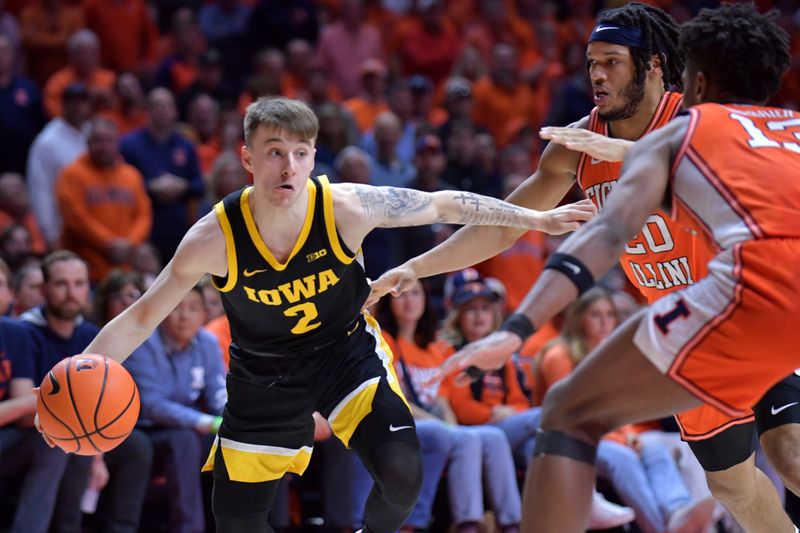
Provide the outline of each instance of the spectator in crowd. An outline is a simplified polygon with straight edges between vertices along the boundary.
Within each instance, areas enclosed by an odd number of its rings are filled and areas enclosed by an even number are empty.
[[[216,433],[221,422],[221,413],[227,399],[222,358],[217,341],[211,334],[201,329],[206,320],[202,288],[198,285],[186,295],[179,305],[167,317],[158,328],[124,363],[138,385],[141,397],[141,411],[139,425],[147,434],[154,446],[156,462],[163,461],[170,497],[170,530],[177,533],[197,533],[205,530],[200,474],[200,469],[211,446],[210,436]]]
[[[377,316],[387,344],[395,358],[394,363],[397,375],[414,414],[423,451],[423,487],[416,507],[407,524],[417,527],[425,527],[429,520],[435,492],[442,466],[438,454],[425,454],[426,448],[449,451],[448,481],[451,513],[458,532],[476,532],[484,514],[484,487],[501,532],[517,532],[521,516],[521,504],[514,463],[508,440],[501,429],[490,425],[459,426],[448,400],[448,385],[424,383],[430,375],[447,356],[434,342],[437,320],[422,282],[417,282],[416,286],[398,297],[385,299],[378,304]]]
[[[121,72],[116,78],[114,104],[112,108],[102,112],[101,116],[115,122],[119,135],[123,136],[136,129],[144,127],[147,121],[147,113],[141,84],[138,78],[131,72]]]
[[[444,139],[449,138],[451,124],[458,122],[468,122],[473,123],[472,114],[474,103],[472,93],[472,83],[468,80],[460,76],[453,76],[446,81],[444,85],[443,103],[442,105],[447,117],[445,122],[439,126],[438,131],[439,136]]]
[[[13,172],[24,173],[29,149],[32,142],[44,122],[40,90],[32,80],[17,73],[17,67],[19,52],[10,37],[0,32],[0,172]]]
[[[220,151],[220,141],[219,137],[220,123],[220,109],[218,101],[209,95],[200,93],[190,102],[188,110],[188,123],[181,128],[181,133],[187,138],[194,143],[197,154],[200,170],[204,176],[209,173]]]
[[[95,530],[99,533],[136,533],[139,529],[139,524],[143,507],[149,484],[153,459],[153,447],[148,437],[141,429],[135,428],[123,442],[111,451],[93,458],[93,470],[98,472],[89,478],[89,488],[100,492],[96,513]],[[133,272],[116,269],[110,272],[99,285],[94,301],[94,314],[98,324],[102,326],[135,302],[144,291],[140,274]]]
[[[163,267],[163,261],[160,252],[152,243],[148,241],[135,248],[132,256],[131,265],[133,270],[142,274],[144,287],[147,288],[151,285]]]
[[[13,303],[11,311],[12,316],[17,317],[29,310],[44,305],[44,297],[42,289],[44,281],[41,267],[38,262],[22,266],[14,272],[12,290],[13,288]]]
[[[12,272],[6,263],[0,258],[0,316],[6,316],[10,310],[10,307],[13,300],[12,285]]]
[[[239,154],[229,150],[222,153],[217,157],[211,170],[208,176],[208,181],[206,187],[206,204],[201,211],[205,212],[211,211],[216,203],[224,199],[227,195],[240,189],[249,184],[249,177],[241,162]]]
[[[196,19],[195,12],[188,7],[183,7],[174,12],[171,40],[171,47],[158,66],[156,73],[156,85],[167,88],[175,94],[179,95],[194,83],[198,74],[199,57],[206,47]]]
[[[478,153],[475,146],[476,128],[470,119],[459,119],[449,122],[447,130],[448,136],[444,138],[446,144],[447,164],[442,176],[445,182],[453,184],[459,189],[495,197],[500,197],[502,193],[502,181],[497,173],[488,171],[476,162]]]
[[[116,75],[112,71],[102,68],[100,64],[100,43],[96,34],[90,30],[82,29],[71,36],[67,43],[69,61],[68,65],[54,73],[48,80],[44,88],[44,104],[45,110],[50,117],[60,116],[63,112],[61,95],[66,87],[73,83],[80,82],[86,86],[91,96],[94,108],[98,110],[112,107],[112,97]]]
[[[376,186],[384,186],[403,187],[408,186],[414,175],[414,167],[399,157],[397,148],[402,134],[402,124],[397,115],[390,111],[386,111],[377,116],[373,130],[375,152],[372,156],[373,162],[370,184]]]
[[[146,127],[133,132],[120,141],[120,151],[127,162],[137,168],[143,176],[153,204],[153,225],[150,239],[166,261],[171,258],[180,240],[198,216],[199,202],[203,195],[203,184],[196,152],[192,143],[176,130],[177,113],[173,96],[167,89],[157,88],[150,92],[148,99],[149,122]]]
[[[202,290],[206,314],[206,319],[205,324],[225,314],[219,291],[216,288],[211,281],[210,275],[203,277],[200,283]]]
[[[50,249],[58,248],[61,234],[61,218],[58,210],[55,192],[56,181],[63,168],[70,164],[86,151],[86,141],[82,129],[92,113],[90,96],[87,87],[81,83],[74,83],[65,87],[62,94],[63,116],[57,116],[51,120],[33,142],[28,158],[26,176],[29,196],[37,222]]]
[[[101,0],[88,0],[81,5],[86,18],[87,27],[98,35],[101,46],[101,63],[107,68],[117,72],[124,71],[138,72],[147,66],[152,69],[157,50],[158,30],[145,0],[119,0],[112,2]]]
[[[37,0],[28,4],[22,11],[20,21],[23,44],[27,53],[27,72],[41,88],[53,74],[67,65],[67,43],[71,36],[85,26],[85,21],[82,10],[73,4],[59,0]]]
[[[715,504],[708,493],[704,499],[694,500],[678,469],[671,449],[655,439],[639,439],[640,427],[628,425],[606,436],[598,448],[598,474],[610,481],[624,503],[635,509],[637,525],[646,533],[656,533],[682,531],[706,531],[710,526]],[[597,287],[585,293],[567,309],[561,335],[543,351],[537,368],[535,390],[538,396],[543,397],[552,385],[565,377],[596,347],[611,334],[618,324],[618,316],[610,293],[603,288]]]
[[[6,484],[21,476],[21,486],[15,490],[4,491],[7,495],[15,494],[17,506],[9,529],[9,533],[47,533],[58,493],[58,483],[66,466],[68,456],[58,449],[50,449],[32,425],[33,416],[36,408],[36,398],[31,392],[37,377],[31,351],[32,345],[30,334],[25,326],[14,320],[2,316],[0,320],[0,403],[0,453],[4,459],[0,463],[0,481]]]
[[[32,250],[32,238],[27,228],[18,224],[13,223],[0,233],[0,257],[15,271],[27,263],[37,259]]]
[[[59,250],[45,257],[42,263],[44,305],[25,311],[19,319],[32,338],[32,345],[28,353],[33,363],[34,371],[33,382],[39,384],[52,367],[67,356],[81,353],[98,332],[99,328],[85,319],[83,314],[87,309],[89,298],[89,281],[87,264],[78,256],[69,251]],[[80,500],[87,482],[93,462],[91,456],[65,455],[59,448],[51,451],[61,457],[60,472],[57,465],[42,483],[55,486],[58,493],[52,521],[62,531],[79,531],[81,521]],[[48,494],[52,489],[39,486],[41,491]]]
[[[457,31],[446,19],[444,2],[440,0],[418,0],[416,4],[417,13],[408,26],[401,31],[397,37],[399,58],[403,67],[403,75],[422,74],[428,76],[437,86],[446,79],[457,59],[462,47],[462,42]]]
[[[12,224],[19,224],[27,229],[31,237],[31,246],[32,252],[38,255],[43,255],[46,251],[46,244],[30,206],[28,195],[23,178],[19,173],[2,173],[0,177],[0,233]]]
[[[323,104],[315,110],[320,126],[316,146],[315,166],[312,175],[326,174],[334,180],[338,178],[338,172],[335,167],[335,160],[343,149],[353,143],[355,136],[355,127],[352,119],[340,105],[331,102]]]
[[[322,67],[329,73],[330,79],[339,89],[343,98],[348,99],[361,95],[363,88],[364,72],[363,67],[370,60],[375,60],[380,64],[384,59],[384,44],[380,33],[377,28],[367,22],[365,17],[363,0],[342,0],[338,20],[328,25],[322,30],[317,46],[317,59]]]
[[[389,109],[386,96],[386,83],[388,74],[385,64],[377,59],[367,59],[361,65],[359,69],[361,84],[359,93],[345,100],[343,104],[352,116],[358,128],[360,135],[372,129],[378,116]]]
[[[310,42],[316,42],[319,30],[318,17],[316,2],[312,0],[294,0],[290,2],[283,0],[260,0],[255,3],[248,20],[246,36],[251,51],[256,52],[266,48],[285,49],[289,41],[296,38],[304,39]]]
[[[101,281],[114,266],[129,268],[133,248],[146,240],[150,232],[152,221],[151,205],[141,174],[132,166],[124,162],[119,155],[117,130],[113,123],[103,118],[95,118],[87,125],[88,152],[64,169],[56,184],[58,207],[63,219],[62,243],[65,248],[72,250],[85,259],[89,266],[90,280],[94,283]]]
[[[538,128],[540,117],[536,116],[535,93],[520,77],[518,51],[509,44],[502,43],[495,46],[492,54],[491,73],[475,83],[473,87],[474,101],[473,117],[476,123],[492,133],[498,146],[503,147],[508,143],[506,125],[515,118],[523,119]]]
[[[218,50],[227,75],[233,80],[234,85],[239,86],[249,65],[246,54],[241,53],[246,49],[245,34],[250,13],[252,8],[251,3],[240,0],[216,0],[204,3],[199,12],[199,22],[200,28],[210,48]]]
[[[457,190],[458,188],[452,184],[445,181],[443,177],[446,161],[441,140],[434,133],[426,133],[419,138],[416,145],[416,156],[414,161],[416,169],[416,175],[409,185],[412,188],[428,192],[432,192],[444,190]]]
[[[199,54],[196,79],[185,89],[181,92],[178,98],[179,117],[183,120],[190,120],[190,105],[199,95],[207,95],[213,98],[218,106],[230,108],[236,104],[239,95],[234,90],[226,75],[229,68],[228,64],[224,63],[224,58],[217,49],[210,48]]]
[[[0,34],[6,36],[10,41],[16,57],[18,58],[21,50],[22,36],[21,30],[15,13],[9,12],[6,8],[6,1],[2,0],[0,3],[0,27]],[[18,63],[17,67],[21,67]]]

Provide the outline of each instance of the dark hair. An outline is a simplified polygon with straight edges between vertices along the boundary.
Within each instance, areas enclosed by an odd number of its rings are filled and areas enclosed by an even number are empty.
[[[774,10],[766,14],[760,14],[753,4],[723,4],[715,9],[703,9],[698,16],[685,24],[682,29],[680,41],[681,49],[694,68],[704,72],[720,90],[724,94],[761,103],[765,102],[778,90],[781,78],[791,61],[789,50],[789,35],[775,23],[778,11]]]
[[[41,267],[42,269],[44,283],[48,283],[52,265],[59,262],[68,261],[78,261],[84,264],[88,271],[88,265],[83,258],[71,251],[67,250],[57,250],[44,257]]]
[[[682,84],[681,77],[684,61],[678,45],[680,34],[680,26],[670,15],[659,9],[645,4],[634,2],[619,8],[611,9],[600,13],[597,18],[597,24],[614,24],[641,30],[642,47],[630,47],[635,67],[636,81],[637,86],[643,86],[646,71],[649,70],[651,57],[656,55],[660,58],[664,85],[664,89],[680,88]]]
[[[300,101],[282,97],[263,97],[248,105],[244,121],[245,144],[251,146],[250,142],[258,127],[262,125],[278,129],[293,134],[302,140],[311,141],[316,139],[319,129],[319,124],[316,116],[309,106]]]
[[[127,285],[133,285],[142,293],[145,291],[142,276],[139,272],[131,271],[124,271],[120,269],[113,269],[102,281],[98,287],[94,299],[94,314],[95,323],[102,326],[106,324],[112,317],[108,316],[108,302],[113,294],[120,292]]]
[[[435,340],[438,324],[438,320],[434,309],[431,302],[430,291],[426,283],[421,281],[422,288],[425,296],[425,304],[423,313],[418,321],[414,336],[414,341],[417,346],[423,349],[427,348],[429,344]],[[377,306],[376,317],[382,329],[383,329],[396,338],[398,333],[398,325],[396,319],[391,310],[391,302],[393,297],[387,297],[380,300]]]

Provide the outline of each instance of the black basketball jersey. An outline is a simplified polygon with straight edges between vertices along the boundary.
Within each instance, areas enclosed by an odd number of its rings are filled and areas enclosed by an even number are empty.
[[[226,240],[228,271],[226,278],[213,277],[212,282],[220,290],[224,307],[230,323],[233,347],[245,355],[292,355],[329,343],[345,333],[358,316],[369,293],[369,286],[362,265],[340,239],[335,225],[330,185],[325,175],[308,181],[308,204],[306,218],[295,246],[285,263],[281,264],[269,250],[258,232],[248,199],[253,187],[248,187],[229,195],[214,207]]]

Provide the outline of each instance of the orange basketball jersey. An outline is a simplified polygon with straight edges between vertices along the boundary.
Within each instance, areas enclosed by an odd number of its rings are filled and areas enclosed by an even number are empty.
[[[639,233],[627,243],[619,263],[630,280],[651,303],[667,293],[693,283],[706,275],[706,265],[715,252],[700,230],[692,221],[675,221],[665,212],[658,210],[649,217]],[[607,197],[620,175],[622,163],[599,161],[583,153],[578,166],[577,179],[586,196],[602,209]],[[682,108],[682,97],[680,93],[666,92],[646,129],[645,134],[667,124]],[[599,117],[596,108],[590,113],[589,130],[609,137],[608,124]]]
[[[781,238],[800,239],[800,113],[784,109],[747,105],[702,104],[691,108],[689,126],[672,168],[673,217],[680,222],[690,220],[704,230],[722,250],[737,244],[755,240]]]

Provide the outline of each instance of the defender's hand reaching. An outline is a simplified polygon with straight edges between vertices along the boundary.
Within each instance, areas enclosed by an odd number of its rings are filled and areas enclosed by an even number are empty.
[[[629,149],[633,142],[620,139],[615,139],[584,129],[564,127],[545,127],[540,130],[540,137],[565,147],[570,150],[583,152],[596,160],[614,162],[623,161]]]
[[[587,221],[594,217],[597,213],[597,208],[591,200],[585,199],[578,202],[558,207],[541,213],[543,217],[542,225],[539,229],[544,232],[553,235],[557,235],[576,230],[580,227],[582,223]]]

